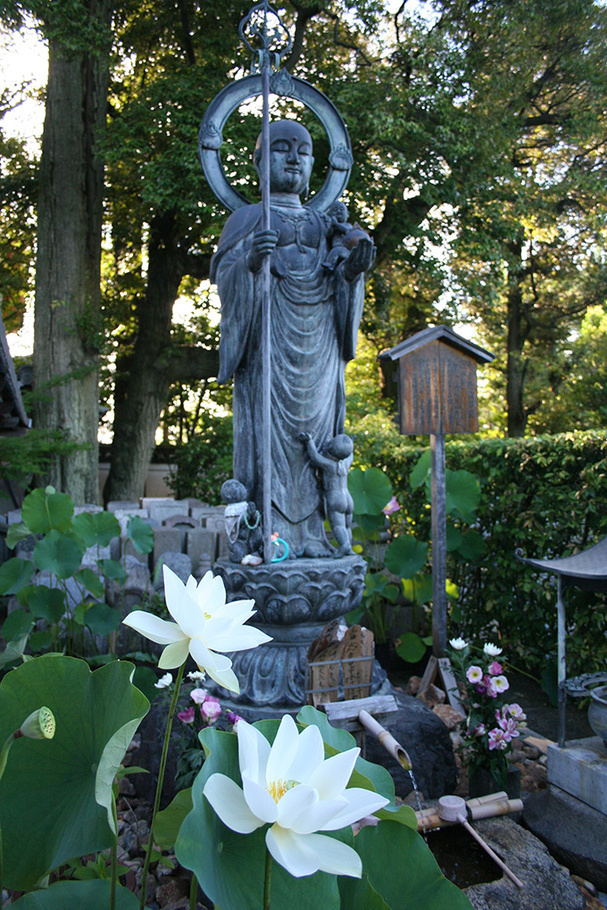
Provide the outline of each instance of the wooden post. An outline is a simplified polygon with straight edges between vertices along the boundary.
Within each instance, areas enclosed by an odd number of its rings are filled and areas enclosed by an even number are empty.
[[[446,481],[445,458],[445,438],[443,433],[431,434],[431,444],[432,542],[432,600],[433,604],[432,621],[433,655],[438,658],[444,656],[447,640],[446,556],[447,551],[446,540]]]

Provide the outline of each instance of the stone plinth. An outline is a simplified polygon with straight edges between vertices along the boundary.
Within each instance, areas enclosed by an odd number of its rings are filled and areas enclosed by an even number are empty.
[[[307,650],[328,622],[345,614],[359,604],[363,593],[366,564],[358,555],[338,559],[331,558],[290,560],[256,567],[233,564],[225,559],[216,561],[213,572],[224,579],[228,601],[254,599],[257,611],[252,623],[273,638],[272,642],[252,650],[230,654],[241,688],[239,697],[217,687],[217,694],[239,705],[251,705],[285,711],[306,703]]]
[[[524,798],[524,821],[526,826],[545,843],[554,857],[571,871],[592,883],[602,891],[607,891],[607,816],[552,785],[549,790],[541,790]],[[562,903],[556,906],[565,910],[570,905]],[[529,903],[530,908],[539,906]]]
[[[607,816],[607,750],[601,738],[597,736],[567,742],[564,748],[560,748],[554,743],[548,747],[547,769],[549,783],[570,794]]]

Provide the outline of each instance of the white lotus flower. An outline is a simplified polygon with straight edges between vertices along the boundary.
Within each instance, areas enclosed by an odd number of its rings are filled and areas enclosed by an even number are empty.
[[[253,600],[242,600],[226,604],[226,594],[223,580],[208,571],[198,585],[191,575],[185,585],[173,571],[163,565],[165,597],[168,610],[175,622],[167,621],[144,611],[134,611],[123,620],[126,625],[158,644],[165,645],[158,664],[160,669],[174,669],[180,667],[190,654],[201,671],[205,671],[218,684],[234,692],[239,693],[239,681],[231,668],[233,662],[222,652],[247,650],[271,640],[269,636],[252,626],[243,625],[255,613]]]
[[[502,653],[502,649],[490,642],[489,642],[484,645],[483,650],[485,654],[489,657],[497,657]]]
[[[210,776],[204,787],[204,794],[223,823],[237,833],[248,834],[267,823],[271,826],[266,833],[266,845],[272,857],[294,877],[308,876],[318,871],[357,877],[362,875],[362,863],[358,854],[348,845],[317,832],[337,830],[349,826],[386,805],[389,801],[375,792],[359,788],[346,788],[360,750],[355,748],[324,760],[324,746],[319,729],[312,724],[299,733],[292,716],[284,715],[272,747],[259,730],[242,720],[236,726],[242,787],[223,774],[217,773]]]
[[[467,647],[467,642],[461,637],[450,639],[449,643],[451,647],[455,650],[462,650]]]

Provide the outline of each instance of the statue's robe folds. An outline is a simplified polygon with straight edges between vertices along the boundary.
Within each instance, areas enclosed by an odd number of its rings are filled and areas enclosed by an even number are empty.
[[[323,266],[330,245],[326,238],[330,223],[328,216],[303,207],[271,207],[271,227],[279,233],[278,244],[271,257],[271,383],[272,531],[288,542],[291,555],[320,555],[321,551],[330,552],[323,527],[322,497],[315,470],[298,435],[303,432],[310,433],[318,448],[344,429],[345,407],[345,364],[354,357],[364,294],[364,275],[359,275],[351,282],[345,280],[342,263],[332,272]],[[246,265],[254,231],[260,229],[261,205],[238,208],[228,219],[211,265],[211,278],[217,284],[221,300],[220,384],[234,377],[234,477],[246,485],[248,496],[261,506],[263,499],[262,430],[262,326],[261,271],[254,275]]]

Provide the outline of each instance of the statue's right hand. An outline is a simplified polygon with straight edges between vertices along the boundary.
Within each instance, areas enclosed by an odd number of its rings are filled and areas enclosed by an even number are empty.
[[[256,232],[253,237],[251,247],[247,259],[247,266],[252,272],[256,272],[260,269],[264,256],[271,254],[277,245],[278,237],[278,232],[270,229]]]

